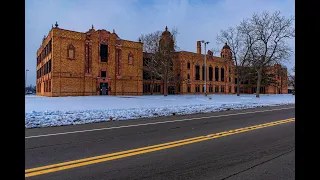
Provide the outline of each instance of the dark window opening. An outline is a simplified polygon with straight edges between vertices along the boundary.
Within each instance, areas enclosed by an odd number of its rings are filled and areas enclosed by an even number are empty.
[[[106,71],[101,71],[101,77],[105,78],[106,76]]]
[[[212,81],[213,79],[213,68],[211,67],[209,67],[209,81]]]
[[[187,68],[190,69],[190,62],[187,63]]]
[[[188,74],[187,77],[188,80],[190,80],[190,74]]]
[[[196,78],[195,76],[196,80],[200,80],[200,66],[198,65],[194,68],[196,68]]]
[[[203,93],[205,91],[205,87],[203,85],[202,90]]]
[[[224,68],[221,68],[221,81],[224,81]]]
[[[160,93],[161,91],[160,92],[161,88],[161,85],[157,84],[152,85],[155,86],[153,88],[153,92],[156,93]]]
[[[219,68],[217,66],[215,69],[215,81],[218,81],[219,79]]]
[[[52,70],[52,62],[50,58],[49,63],[49,72],[53,71]]]
[[[229,93],[231,93],[231,86],[229,86]]]
[[[195,89],[196,92],[200,92],[200,86],[196,86]]]
[[[150,80],[150,78],[151,80],[150,75],[148,71],[143,71],[143,79],[146,80]]]
[[[238,82],[238,79],[236,77],[235,79],[235,84],[239,83]]]
[[[215,86],[215,92],[218,93],[219,91],[219,86]]]
[[[191,91],[191,87],[189,86],[187,86],[187,92],[190,93]]]
[[[202,80],[205,80],[205,66],[203,64],[202,69]]]
[[[224,86],[221,86],[221,92],[224,92]]]
[[[229,82],[231,82],[231,77],[229,77]]]
[[[211,86],[209,86],[209,92],[213,92],[213,87]]]
[[[107,62],[108,54],[108,45],[101,44],[100,47],[100,57],[102,62]]]
[[[150,84],[146,83],[144,84],[143,85],[143,93],[150,93],[151,92],[150,89]]]

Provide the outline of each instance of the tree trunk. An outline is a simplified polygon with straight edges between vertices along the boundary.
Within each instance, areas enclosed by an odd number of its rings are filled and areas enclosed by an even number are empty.
[[[164,79],[164,96],[167,96],[168,94],[168,87],[167,84],[168,86],[167,78],[166,76]]]
[[[151,82],[151,95],[153,95],[154,83],[154,79],[152,79]]]
[[[238,77],[237,86],[237,96],[240,96],[240,75],[238,75],[237,79]]]
[[[259,98],[260,96],[260,89],[262,77],[262,68],[260,68],[257,73],[258,73],[257,85],[256,94],[256,98]]]

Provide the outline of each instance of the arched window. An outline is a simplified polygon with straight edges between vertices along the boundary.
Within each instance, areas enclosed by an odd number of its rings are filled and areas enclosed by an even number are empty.
[[[203,64],[202,69],[202,80],[205,80],[205,66]]]
[[[212,81],[213,79],[213,67],[211,65],[209,68],[209,81]]]
[[[71,59],[75,59],[75,48],[71,43],[69,46],[68,44],[67,51],[67,57]]]
[[[128,57],[128,63],[129,65],[133,65],[133,62],[134,58],[133,57],[133,53],[129,52]]]
[[[198,65],[195,66],[196,74],[195,80],[196,78],[196,80],[200,80],[200,66]]]
[[[217,67],[215,67],[215,81],[218,81],[219,79],[219,68]]]
[[[224,81],[224,68],[221,68],[221,81]]]

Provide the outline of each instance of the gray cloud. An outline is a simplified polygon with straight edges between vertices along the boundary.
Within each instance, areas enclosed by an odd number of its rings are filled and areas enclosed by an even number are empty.
[[[36,52],[42,41],[43,36],[48,34],[52,24],[58,21],[59,27],[76,31],[85,32],[94,25],[95,29],[105,29],[111,32],[113,28],[122,39],[135,40],[142,34],[159,30],[164,30],[166,25],[170,28],[175,27],[179,28],[178,45],[182,50],[196,52],[196,41],[204,39],[210,42],[208,48],[220,49],[223,46],[216,44],[216,36],[219,31],[238,24],[242,19],[250,17],[255,12],[261,12],[265,10],[272,11],[280,10],[284,16],[294,16],[295,3],[294,0],[215,0],[190,1],[186,0],[163,0],[159,1],[151,0],[142,1],[134,0],[94,0],[90,1],[78,0],[48,0],[44,1],[28,0],[26,3],[26,23],[25,28],[26,42],[26,57],[25,61],[27,70],[29,68],[27,84],[35,84],[36,76]],[[294,54],[286,65],[290,70],[294,65]],[[287,41],[294,48],[294,39]]]

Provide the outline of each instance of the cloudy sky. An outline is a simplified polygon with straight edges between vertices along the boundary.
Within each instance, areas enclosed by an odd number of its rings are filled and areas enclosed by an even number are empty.
[[[181,50],[196,52],[196,41],[204,39],[210,42],[208,48],[220,49],[223,45],[216,44],[216,37],[220,30],[237,25],[242,19],[251,17],[254,12],[261,12],[265,10],[272,12],[278,10],[287,17],[295,15],[294,11],[295,7],[294,0],[26,0],[25,15],[25,57],[26,69],[29,69],[27,81],[27,84],[35,84],[36,80],[36,52],[42,41],[43,36],[48,34],[52,25],[57,21],[60,28],[82,32],[86,32],[93,24],[96,29],[105,29],[112,32],[113,28],[122,39],[133,40],[137,40],[139,35],[159,30],[164,30],[166,25],[168,28],[177,27],[179,31],[177,39]],[[294,65],[294,53],[291,59],[285,64],[290,70]],[[294,39],[287,41],[294,49]]]

